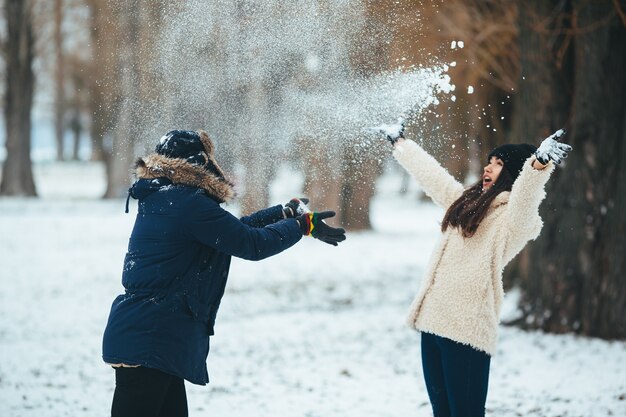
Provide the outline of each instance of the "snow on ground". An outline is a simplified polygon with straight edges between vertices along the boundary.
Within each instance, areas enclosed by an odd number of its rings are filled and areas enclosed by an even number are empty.
[[[336,249],[308,237],[287,252],[261,262],[234,260],[225,297],[219,314],[208,363],[212,383],[205,387],[187,384],[191,416],[253,417],[260,416],[318,417],[343,416],[431,416],[421,371],[419,336],[405,327],[403,320],[437,236],[441,211],[429,203],[419,203],[413,190],[405,196],[399,196],[400,174],[393,172],[382,177],[373,207],[374,232],[350,233],[347,240]],[[121,291],[120,274],[125,248],[135,215],[123,213],[124,201],[100,201],[95,198],[103,192],[102,167],[87,164],[37,165],[36,174],[42,199],[0,199],[0,416],[108,416],[114,385],[114,372],[100,360],[101,335],[112,299]],[[489,416],[551,416],[572,417],[626,416],[626,344],[566,335],[557,336],[502,327],[498,353],[493,359],[487,408]],[[272,203],[284,202],[298,193],[299,182],[286,175],[272,187]],[[504,309],[514,311],[515,297],[507,296]]]

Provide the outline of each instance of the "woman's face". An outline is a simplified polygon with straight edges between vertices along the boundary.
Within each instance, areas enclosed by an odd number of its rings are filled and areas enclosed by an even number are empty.
[[[503,161],[496,156],[492,156],[488,164],[484,168],[482,179],[483,192],[489,189],[497,180],[503,167]]]

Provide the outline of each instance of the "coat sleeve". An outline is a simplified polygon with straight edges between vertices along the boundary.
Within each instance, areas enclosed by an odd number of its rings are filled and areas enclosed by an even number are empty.
[[[286,219],[264,227],[252,227],[244,223],[222,208],[215,202],[205,197],[194,205],[188,218],[188,229],[192,236],[200,242],[217,250],[232,256],[255,261],[267,258],[283,251],[297,243],[303,237],[296,219]]]
[[[252,227],[261,228],[266,226],[277,222],[284,219],[283,213],[283,209],[281,205],[275,205],[277,206],[270,207],[240,218],[241,222],[248,225]]]
[[[457,181],[430,155],[416,143],[410,140],[405,140],[396,144],[393,154],[396,159],[405,169],[408,173],[412,175],[418,184],[431,199],[437,204],[446,210],[454,201],[460,197],[464,189],[461,183]]]
[[[533,156],[525,162],[521,173],[512,186],[505,217],[506,237],[504,254],[505,264],[521,251],[528,241],[536,239],[539,235],[543,225],[542,219],[539,215],[539,205],[545,197],[545,185],[554,169],[554,165],[551,161],[544,169],[538,170],[532,167]]]

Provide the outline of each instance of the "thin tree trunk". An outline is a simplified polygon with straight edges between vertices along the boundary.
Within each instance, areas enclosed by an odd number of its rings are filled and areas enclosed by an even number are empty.
[[[71,126],[73,137],[72,160],[77,161],[79,160],[80,144],[82,128],[80,117],[80,111],[77,106],[74,110],[74,113],[72,117]]]
[[[336,216],[326,221],[329,224],[336,226],[340,225],[343,216],[342,191],[342,175],[340,151],[329,146],[319,146],[319,138],[307,137],[299,139],[297,147],[301,150],[304,156],[303,161],[305,165],[304,171],[305,175],[303,194],[311,200],[309,206],[313,211],[328,210],[332,210],[336,212]]]
[[[337,220],[344,227],[350,230],[371,230],[370,211],[370,204],[375,192],[375,183],[382,170],[382,162],[379,156],[384,154],[384,144],[381,140],[378,146],[372,145],[374,149],[370,148],[365,151],[351,147],[347,149],[342,162],[342,167],[341,212]]]
[[[268,124],[269,115],[271,111],[267,88],[258,81],[252,82],[247,92],[247,111],[250,115],[250,119],[247,124],[248,132],[248,137],[243,143],[243,159],[245,166],[245,192],[241,199],[241,214],[249,214],[267,206],[269,202],[269,184],[274,174],[273,166],[276,162],[272,156],[272,144],[269,139]]]
[[[89,0],[91,28],[91,42],[93,50],[93,59],[90,69],[91,75],[88,79],[89,99],[89,104],[91,116],[90,133],[92,144],[92,154],[90,160],[95,161],[103,161],[108,165],[109,159],[104,146],[104,139],[112,123],[110,123],[112,111],[106,97],[106,87],[112,88],[112,85],[108,82],[107,77],[111,77],[114,70],[110,59],[107,55],[107,48],[111,34],[107,35],[105,29],[110,24],[111,14],[108,8],[109,2],[105,1]]]
[[[120,83],[123,94],[117,123],[114,133],[110,161],[107,165],[107,189],[105,193],[105,198],[117,198],[125,195],[129,186],[131,165],[134,158],[134,149],[135,139],[141,136],[140,121],[137,113],[140,101],[138,71],[139,66],[138,59],[140,12],[140,0],[127,0],[124,4],[124,9],[120,15],[120,32],[126,35],[121,37],[120,56],[122,69]]]
[[[36,195],[30,155],[31,141],[31,113],[35,80],[32,65],[34,51],[33,47],[34,41],[30,1],[18,0],[6,0],[5,5],[7,26],[6,59],[6,98],[5,105],[6,145],[7,155],[3,165],[2,178],[0,185],[0,195],[15,195],[32,196]]]
[[[57,148],[57,154],[56,159],[61,162],[64,158],[64,131],[65,99],[65,81],[63,47],[62,25],[63,21],[63,0],[55,0],[54,7],[55,26],[54,27],[54,39],[56,63],[55,74],[55,114],[54,118],[55,132],[55,136]]]

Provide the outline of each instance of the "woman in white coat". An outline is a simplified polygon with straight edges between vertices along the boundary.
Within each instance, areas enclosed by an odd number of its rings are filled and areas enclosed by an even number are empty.
[[[554,168],[572,148],[556,141],[565,131],[559,131],[543,141],[539,148],[528,144],[509,144],[498,147],[489,153],[481,180],[466,190],[431,156],[416,143],[403,138],[403,123],[392,129],[383,130],[394,147],[393,156],[411,175],[434,202],[446,210],[441,226],[442,234],[422,281],[421,288],[411,306],[408,321],[409,326],[421,332],[422,362],[425,381],[435,417],[467,417],[484,416],[489,374],[490,357],[495,353],[500,310],[503,297],[502,270],[523,248],[527,242],[538,237],[543,224],[537,209],[545,196],[544,187]]]

